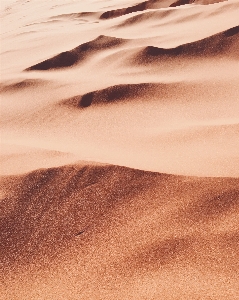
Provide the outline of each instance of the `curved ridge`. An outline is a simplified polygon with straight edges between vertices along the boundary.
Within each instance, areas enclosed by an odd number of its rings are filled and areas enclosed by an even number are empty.
[[[204,5],[216,3],[226,1],[224,0],[180,0],[176,1],[172,0],[166,0],[162,1],[158,0],[149,0],[137,4],[135,5],[123,8],[106,11],[105,12],[101,14],[100,19],[104,19],[105,20],[119,17],[131,13],[143,11],[149,9],[158,9],[162,8],[175,7],[188,4],[200,4]]]
[[[85,234],[93,229],[97,230],[96,225],[109,216],[111,211],[122,205],[128,205],[131,199],[143,193],[147,196],[138,202],[137,208],[144,210],[144,205],[152,205],[154,198],[159,199],[163,196],[171,201],[175,201],[182,191],[178,191],[178,184],[188,197],[194,190],[195,194],[191,199],[179,212],[179,217],[183,217],[186,222],[205,222],[209,220],[219,218],[233,210],[237,211],[239,198],[238,179],[218,178],[198,178],[181,176],[150,172],[112,165],[93,166],[89,165],[82,166],[74,165],[38,170],[19,176],[3,178],[3,185],[6,196],[2,199],[0,208],[1,212],[0,233],[2,242],[0,247],[4,266],[16,267],[20,264],[32,262],[43,259],[44,263],[56,257],[58,253],[76,241],[76,236]],[[162,253],[164,258],[174,258],[168,255],[175,247],[178,241],[181,245],[178,250],[183,249],[188,245],[181,240],[166,239],[160,247],[160,252],[154,250],[154,243],[149,244],[153,247],[150,251],[156,254]],[[156,208],[157,215],[161,215],[162,205],[160,200]],[[117,219],[124,221],[124,215],[117,214]],[[169,194],[168,190],[168,184],[173,189]],[[143,253],[149,254],[145,249]],[[152,192],[155,193],[152,200]]]
[[[174,7],[190,4],[196,4],[205,5],[217,3],[227,1],[225,0],[177,0],[177,1],[170,5],[170,7]]]
[[[11,83],[4,83],[0,84],[0,93],[11,92],[19,91],[24,90],[28,88],[32,88],[44,85],[45,84],[47,84],[47,81],[42,79],[26,79]]]
[[[227,54],[235,57],[239,57],[239,26],[236,26],[220,33],[214,35],[198,41],[181,45],[174,48],[160,48],[152,46],[148,46],[142,50],[137,54],[136,61],[141,62],[147,62],[155,58],[159,58],[163,57],[166,58],[185,57],[183,56],[191,57],[195,57],[216,55]]]
[[[169,92],[176,88],[179,84],[152,83],[151,83],[141,83],[137,84],[122,84],[111,86],[101,90],[97,90],[87,93],[83,95],[77,95],[71,98],[64,101],[63,104],[65,105],[72,106],[80,108],[85,108],[94,105],[113,103],[126,100],[128,101],[136,99],[144,99],[154,95],[160,96],[166,98]]]
[[[100,19],[110,19],[118,17],[135,12],[142,11],[149,9],[156,9],[169,7],[173,2],[173,0],[159,1],[161,0],[148,0],[150,1],[145,1],[140,3],[133,6],[128,7],[114,10],[107,11],[103,13],[100,17]]]
[[[97,12],[80,12],[78,13],[69,13],[61,14],[50,17],[50,19],[67,19],[71,18],[72,19],[76,19],[89,18],[98,17],[99,13]]]
[[[93,40],[89,42],[83,44],[71,50],[63,52],[51,58],[30,67],[26,69],[26,71],[39,70],[44,70],[59,69],[64,68],[71,67],[75,65],[80,62],[82,62],[98,51],[119,46],[128,41],[123,39],[101,35]]]

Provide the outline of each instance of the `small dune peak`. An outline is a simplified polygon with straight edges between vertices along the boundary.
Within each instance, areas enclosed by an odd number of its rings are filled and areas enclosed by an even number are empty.
[[[100,35],[94,40],[90,42],[90,45],[95,49],[106,49],[110,47],[114,47],[125,43],[128,40],[119,38],[104,35]]]
[[[85,94],[81,96],[79,95],[73,97],[69,99],[65,100],[60,104],[62,104],[73,107],[84,108],[91,106],[92,104],[97,105],[101,105],[123,101],[127,100],[128,101],[135,99],[141,99],[149,95],[153,94],[158,90],[164,89],[164,84],[146,83],[141,83],[139,84],[123,84],[111,86],[101,90],[96,90]]]
[[[128,94],[128,97],[131,96],[130,89],[131,91],[130,85],[115,85],[117,86],[112,86],[108,88],[102,90],[98,90],[93,92],[88,93],[82,96],[82,97],[78,104],[79,107],[85,108],[89,106],[94,102],[96,104],[111,102],[113,102],[125,99]]]
[[[40,79],[26,79],[11,83],[13,82],[8,83],[8,82],[0,84],[0,92],[6,93],[10,92],[9,93],[21,91],[30,88],[35,88],[43,85],[48,83],[44,80]]]
[[[95,40],[95,41],[100,40],[101,40],[107,37],[108,36],[103,35],[99,35]]]

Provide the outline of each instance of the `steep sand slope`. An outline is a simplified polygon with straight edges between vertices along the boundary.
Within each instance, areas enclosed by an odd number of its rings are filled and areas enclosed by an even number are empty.
[[[22,176],[1,178],[3,183],[1,206],[1,246],[4,290],[6,299],[163,299],[238,299],[238,227],[239,179],[225,178],[207,178],[185,177],[148,172],[113,166],[86,166],[74,166],[39,170]]]

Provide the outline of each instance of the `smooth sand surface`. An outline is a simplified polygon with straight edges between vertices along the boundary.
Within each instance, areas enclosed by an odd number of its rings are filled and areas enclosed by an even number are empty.
[[[151,0],[147,1],[121,0],[51,0],[5,0],[0,3],[1,33],[0,59],[1,137],[0,160],[1,188],[0,192],[1,282],[1,299],[20,300],[109,300],[160,300],[239,299],[238,249],[239,165],[239,4],[237,0],[222,1],[208,0]]]

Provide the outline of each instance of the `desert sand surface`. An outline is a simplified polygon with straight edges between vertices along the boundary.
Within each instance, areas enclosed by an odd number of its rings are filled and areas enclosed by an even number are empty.
[[[1,131],[0,168],[1,187],[0,192],[0,250],[1,264],[0,299],[8,300],[239,300],[239,34],[239,0],[150,0],[146,1],[122,0],[2,0],[0,4],[1,29],[0,64]]]

